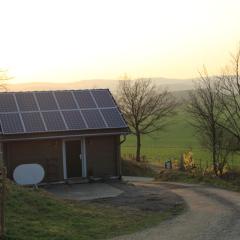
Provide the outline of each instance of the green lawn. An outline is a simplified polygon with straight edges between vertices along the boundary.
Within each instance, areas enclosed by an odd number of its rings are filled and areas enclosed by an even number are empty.
[[[229,190],[236,191],[240,191],[240,183],[239,172],[237,171],[228,176],[226,176],[222,178],[217,177],[213,175],[207,175],[203,176],[202,174],[197,174],[193,172],[181,171],[180,171],[176,169],[166,170],[168,169],[163,169],[155,178],[158,182],[158,180],[163,181],[167,181],[191,183],[204,184],[210,186],[217,187]]]
[[[6,202],[6,237],[3,239],[10,240],[76,240],[105,239],[123,234],[129,233],[143,229],[143,228],[152,226],[182,211],[182,209],[173,207],[160,214],[156,212],[143,211],[126,207],[115,207],[108,205],[84,202],[73,202],[58,200],[43,190],[35,190],[18,186],[8,183],[7,197]]]
[[[211,157],[209,153],[203,148],[201,146],[198,139],[194,129],[188,122],[189,116],[183,111],[179,110],[177,114],[172,117],[170,125],[162,131],[156,132],[150,136],[144,135],[142,139],[142,151],[141,155],[146,156],[147,160],[161,163],[168,159],[179,159],[181,154],[186,151],[192,149],[194,159],[198,162],[202,161],[202,164],[211,163]],[[135,154],[135,136],[129,135],[126,142],[122,146],[122,156],[125,158],[131,158],[131,155]],[[230,162],[231,165],[240,165],[240,158],[236,155]]]

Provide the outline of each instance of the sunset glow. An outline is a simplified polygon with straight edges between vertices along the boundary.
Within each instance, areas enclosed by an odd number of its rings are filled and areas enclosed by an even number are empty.
[[[117,79],[125,73],[135,77],[154,77],[187,78],[195,77],[204,64],[212,75],[216,73],[228,62],[230,52],[235,51],[240,39],[240,0],[205,0],[198,1],[184,0],[180,1],[176,0],[165,1],[155,0],[123,0],[119,1],[105,0],[98,1],[90,0],[86,1],[62,0],[1,0],[0,5],[1,9],[0,20],[1,33],[0,44],[0,68],[7,69],[14,78],[13,82],[19,83],[24,82],[42,81],[55,82],[59,81],[64,82],[91,79]]]

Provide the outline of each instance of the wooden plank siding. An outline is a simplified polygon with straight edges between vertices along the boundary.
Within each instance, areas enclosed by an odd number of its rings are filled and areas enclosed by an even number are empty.
[[[13,172],[16,167],[21,164],[37,163],[43,166],[45,173],[44,182],[48,182],[57,181],[63,180],[63,174],[62,153],[62,149],[61,140],[49,140],[45,141],[32,141],[12,142],[4,143],[4,148],[5,152],[4,157],[6,160],[8,171],[8,177],[12,179],[13,177]]]
[[[44,182],[64,181],[63,172],[63,158],[62,143],[63,139],[50,139],[48,140],[38,140],[12,141],[3,143],[3,156],[7,169],[8,177],[13,180],[13,172],[16,167],[21,164],[37,163],[42,165],[45,171],[45,177],[43,181]],[[120,176],[120,135],[108,135],[106,136],[99,136],[85,137],[86,160],[87,172],[87,177],[103,177]],[[75,138],[73,135],[72,140],[78,140],[81,138]],[[69,145],[71,143],[71,139],[67,139]]]
[[[118,161],[120,160],[119,157],[119,136],[102,136],[100,137],[87,137],[85,141],[86,143],[86,147],[87,169],[87,173],[89,177],[93,176],[94,177],[104,177],[119,176],[119,165]]]

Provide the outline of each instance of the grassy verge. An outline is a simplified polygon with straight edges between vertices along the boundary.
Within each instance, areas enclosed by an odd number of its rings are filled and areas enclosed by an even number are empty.
[[[158,168],[154,165],[147,163],[141,163],[143,162],[137,163],[136,161],[128,160],[123,160],[123,175],[135,176],[150,177],[155,177],[156,180],[165,181],[179,182],[188,183],[194,183],[205,184],[211,186],[222,188],[235,191],[240,191],[240,172],[236,171],[227,177],[222,178],[216,177],[212,175],[206,175],[204,176],[200,174],[193,173],[180,171],[176,169],[167,170],[160,166]]]
[[[149,212],[132,209],[111,207],[107,205],[105,206],[99,204],[86,202],[70,202],[57,199],[43,190],[34,190],[17,186],[9,183],[8,186],[6,204],[6,240],[76,240],[105,239],[124,234],[131,233],[156,224],[170,217],[179,213],[184,209],[180,206],[174,207],[161,214],[154,212]]]
[[[126,176],[133,176],[150,177],[156,177],[157,175],[156,171],[153,170],[148,163],[139,162],[141,163],[139,163],[133,160],[123,160],[122,163],[122,174]]]
[[[240,191],[240,173],[236,172],[232,178],[221,178],[213,176],[204,176],[191,173],[187,172],[183,172],[178,170],[172,169],[174,170],[162,170],[158,175],[155,180],[168,181],[177,182],[192,183],[196,183],[205,184],[211,186],[227,189],[227,190]]]

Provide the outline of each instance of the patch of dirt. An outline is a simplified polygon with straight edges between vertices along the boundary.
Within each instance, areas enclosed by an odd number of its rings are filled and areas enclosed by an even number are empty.
[[[171,208],[184,204],[184,200],[178,195],[174,193],[169,191],[165,188],[155,184],[143,183],[128,184],[118,182],[120,183],[112,183],[111,185],[123,191],[124,192],[117,197],[92,200],[91,202],[94,202],[100,204],[105,204],[118,207],[126,207],[138,210],[159,212],[163,212]]]

